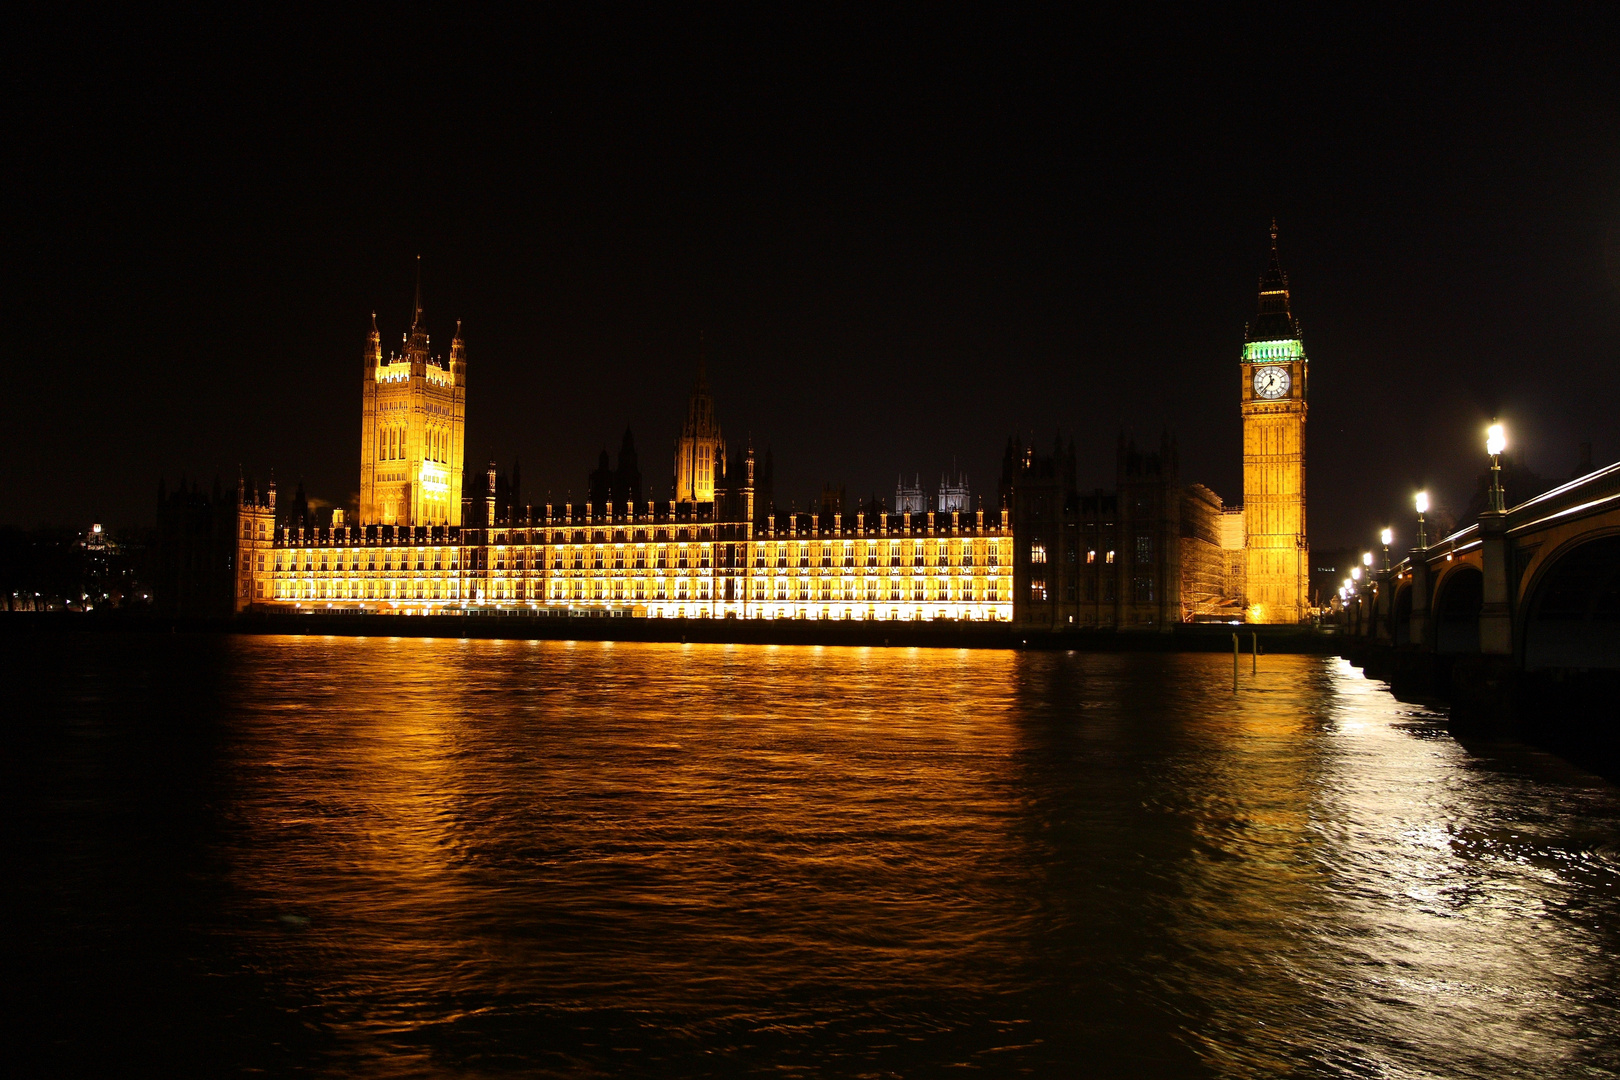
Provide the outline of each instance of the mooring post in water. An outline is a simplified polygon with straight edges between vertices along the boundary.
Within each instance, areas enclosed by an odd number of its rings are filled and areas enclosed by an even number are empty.
[[[1252,633],[1252,648],[1251,655],[1252,669],[1251,674],[1257,675],[1258,639],[1257,631]]]
[[[1239,636],[1236,632],[1232,636],[1234,665],[1233,672],[1233,692],[1236,693],[1238,689],[1240,647]]]

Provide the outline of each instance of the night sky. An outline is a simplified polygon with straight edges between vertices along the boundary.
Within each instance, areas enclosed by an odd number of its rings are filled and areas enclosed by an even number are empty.
[[[1427,484],[1440,508],[1462,509],[1484,464],[1482,427],[1499,412],[1525,465],[1549,478],[1569,476],[1584,438],[1600,464],[1620,459],[1620,62],[1599,8],[1536,9],[1537,21],[1310,15],[1285,4],[1214,22],[1132,5],[1132,20],[943,21],[941,12],[770,20],[703,5],[650,18],[636,5],[587,23],[559,13],[519,25],[456,21],[448,4],[414,16],[392,9],[343,25],[238,13],[230,21],[84,12],[8,31],[4,224],[9,450],[0,469],[0,524],[150,523],[160,476],[256,474],[341,506],[358,494],[361,347],[374,309],[388,351],[408,327],[416,255],[436,353],[462,318],[469,356],[468,456],[521,461],[526,501],[581,499],[598,451],[634,429],[649,494],[663,497],[702,338],[725,434],[775,450],[778,502],[802,505],[828,481],[891,498],[899,471],[933,480],[956,459],[991,506],[1006,437],[1074,438],[1084,486],[1112,485],[1119,432],[1156,445],[1166,427],[1178,436],[1183,477],[1241,500],[1237,363],[1274,217],[1312,365],[1308,495],[1313,547],[1364,543],[1391,520],[1410,544],[1409,493]]]

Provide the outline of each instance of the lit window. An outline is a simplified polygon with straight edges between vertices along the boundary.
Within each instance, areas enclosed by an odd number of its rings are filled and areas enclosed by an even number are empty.
[[[1039,541],[1031,544],[1030,559],[1031,564],[1045,564],[1047,560],[1047,555],[1045,545]],[[1042,587],[1044,597],[1044,584]]]
[[[1115,560],[1115,552],[1111,550],[1106,552],[1105,559],[1105,563],[1109,565],[1113,564]]]

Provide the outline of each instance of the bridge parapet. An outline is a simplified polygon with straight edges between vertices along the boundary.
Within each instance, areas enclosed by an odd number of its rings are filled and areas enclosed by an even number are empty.
[[[1537,546],[1538,534],[1620,510],[1620,461],[1575,479],[1514,506],[1501,515],[1488,515],[1502,520],[1504,533],[1515,547]],[[1479,523],[1471,523],[1398,561],[1392,568],[1392,575],[1398,580],[1410,573],[1416,560],[1422,559],[1436,572],[1446,563],[1478,550],[1483,542]]]
[[[1506,512],[1507,530],[1510,534],[1521,533],[1547,528],[1570,519],[1578,520],[1612,510],[1620,500],[1620,461],[1576,479],[1515,506]]]

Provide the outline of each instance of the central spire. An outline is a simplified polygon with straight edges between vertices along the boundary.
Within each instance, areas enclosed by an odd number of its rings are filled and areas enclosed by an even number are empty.
[[[1297,340],[1300,336],[1298,326],[1291,312],[1287,274],[1281,269],[1278,248],[1278,226],[1274,217],[1270,229],[1271,246],[1269,266],[1260,278],[1258,315],[1247,327],[1246,342],[1289,340]]]

